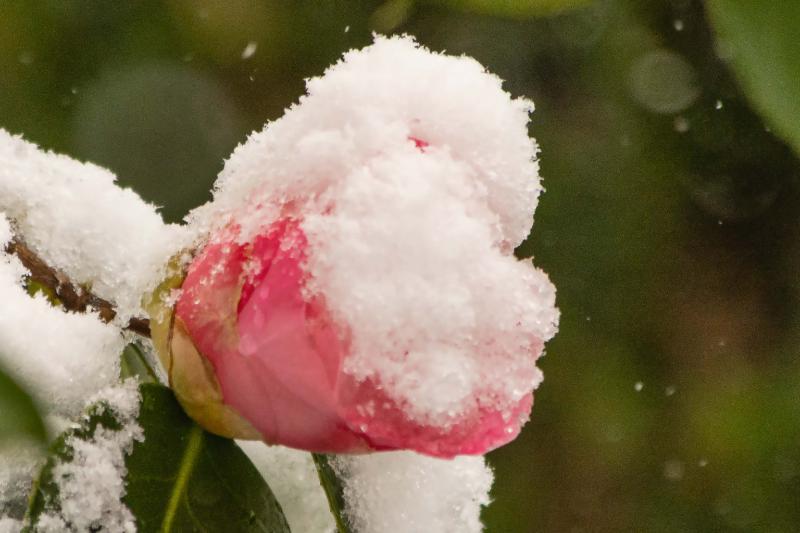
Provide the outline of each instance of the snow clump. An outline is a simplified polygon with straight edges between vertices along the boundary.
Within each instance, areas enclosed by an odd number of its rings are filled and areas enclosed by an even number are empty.
[[[0,210],[13,220],[28,246],[50,265],[63,271],[73,282],[90,286],[93,293],[115,304],[117,323],[125,325],[131,317],[144,315],[141,298],[152,291],[164,275],[168,259],[181,247],[183,228],[173,225],[165,225],[155,207],[145,202],[131,190],[120,188],[115,182],[116,178],[110,171],[89,163],[82,163],[66,156],[43,151],[33,144],[0,129]]]
[[[479,516],[481,507],[488,505],[493,476],[482,457],[463,456],[450,460],[437,459],[406,451],[360,456],[339,456],[334,459],[333,466],[344,480],[345,513],[358,532],[381,533],[478,533],[484,530]]]

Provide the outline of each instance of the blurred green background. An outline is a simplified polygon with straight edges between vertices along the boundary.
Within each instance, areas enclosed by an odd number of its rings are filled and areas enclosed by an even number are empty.
[[[779,16],[780,27],[748,15],[726,19],[726,0],[709,5],[693,0],[565,2],[561,0],[343,1],[215,0],[125,1],[0,1],[0,126],[41,145],[107,166],[175,221],[209,197],[209,189],[227,154],[253,130],[279,115],[303,93],[303,79],[320,73],[347,49],[369,44],[372,32],[412,34],[432,49],[471,55],[506,80],[509,92],[534,98],[537,108],[530,130],[542,147],[541,164],[546,190],[537,213],[533,234],[517,251],[548,272],[558,288],[562,328],[541,363],[547,379],[537,393],[533,418],[517,441],[489,455],[497,473],[493,505],[484,513],[488,531],[495,533],[546,531],[794,531],[800,528],[800,294],[800,165],[794,153],[770,129],[791,140],[800,118],[790,113],[800,81],[780,65],[780,55],[800,63],[780,39],[796,40],[791,17]],[[764,62],[747,58],[746,53],[777,51]],[[768,2],[750,2],[758,16],[773,9]],[[721,40],[708,20],[715,12],[719,30],[731,32]]]

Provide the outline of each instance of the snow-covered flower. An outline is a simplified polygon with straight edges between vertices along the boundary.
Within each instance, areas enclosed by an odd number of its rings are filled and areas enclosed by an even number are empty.
[[[308,81],[308,94],[280,119],[250,137],[228,160],[216,186],[214,201],[192,213],[190,220],[201,244],[188,269],[170,321],[161,320],[162,350],[173,387],[190,414],[213,431],[316,451],[337,452],[408,449],[439,457],[483,453],[514,439],[528,416],[541,373],[534,364],[556,327],[555,291],[545,274],[513,256],[513,249],[528,233],[540,189],[535,143],[526,132],[531,102],[509,97],[499,80],[474,60],[431,53],[407,38],[378,39],[371,47],[349,53],[323,76]]]

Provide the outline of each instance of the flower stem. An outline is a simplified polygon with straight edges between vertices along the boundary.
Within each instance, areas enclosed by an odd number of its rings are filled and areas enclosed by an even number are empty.
[[[114,304],[93,294],[83,287],[74,283],[61,271],[49,265],[42,259],[18,237],[14,237],[6,247],[4,252],[16,256],[30,273],[29,280],[50,290],[57,298],[66,310],[76,312],[97,311],[101,319],[106,323],[111,322],[116,315]],[[150,338],[150,328],[148,319],[135,317],[131,319],[124,328],[144,337]]]
[[[335,520],[338,533],[352,533],[353,530],[348,523],[344,514],[344,499],[343,488],[341,482],[333,468],[330,464],[329,456],[324,454],[312,453],[313,458],[321,484],[326,494],[331,512]]]

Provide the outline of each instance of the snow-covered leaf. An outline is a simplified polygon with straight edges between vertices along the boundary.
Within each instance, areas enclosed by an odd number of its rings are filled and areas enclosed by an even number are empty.
[[[44,443],[46,439],[46,431],[37,409],[29,395],[9,376],[0,369],[0,444],[19,437],[31,439],[37,442]]]
[[[796,152],[800,153],[800,54],[800,40],[796,29],[800,26],[800,3],[795,1],[765,3],[748,0],[712,0],[706,4],[718,34],[718,48],[721,55],[730,59],[742,83],[742,87],[775,131],[792,145]]]
[[[34,483],[25,520],[26,525],[23,531],[51,530],[55,527],[66,528],[74,524],[68,524],[71,511],[65,508],[81,506],[84,502],[69,501],[67,496],[61,492],[64,488],[62,476],[58,469],[75,461],[81,453],[76,449],[79,443],[89,443],[102,433],[113,434],[122,430],[124,425],[114,408],[104,401],[99,401],[88,408],[80,424],[76,424],[59,436],[51,446],[49,455],[37,478]],[[97,515],[109,515],[112,511],[100,502],[98,508],[103,507]],[[109,479],[98,470],[98,478]],[[66,477],[74,477],[72,471]],[[89,495],[92,491],[87,490],[85,494]],[[108,472],[113,477],[115,472]],[[116,511],[123,506],[117,506]],[[86,487],[78,487],[79,490]]]
[[[325,491],[329,504],[332,515],[333,514],[337,527],[338,533],[351,533],[353,530],[348,522],[344,513],[344,489],[341,481],[330,464],[328,456],[321,454],[312,454],[317,470],[321,484]]]
[[[138,422],[144,433],[144,440],[136,443],[126,461],[127,470],[124,503],[132,514],[139,532],[225,532],[229,531],[283,533],[290,532],[280,506],[262,477],[234,442],[205,432],[184,414],[170,390],[160,385],[146,384],[140,386],[141,400]],[[52,453],[43,469],[32,496],[28,513],[29,522],[35,525],[40,518],[58,512],[60,504],[58,484],[54,478],[54,469],[58,463],[72,461],[73,450],[69,443],[76,437],[82,440],[92,439],[99,427],[117,431],[121,426],[110,411],[100,403],[91,408],[83,423],[58,438],[52,449]]]

